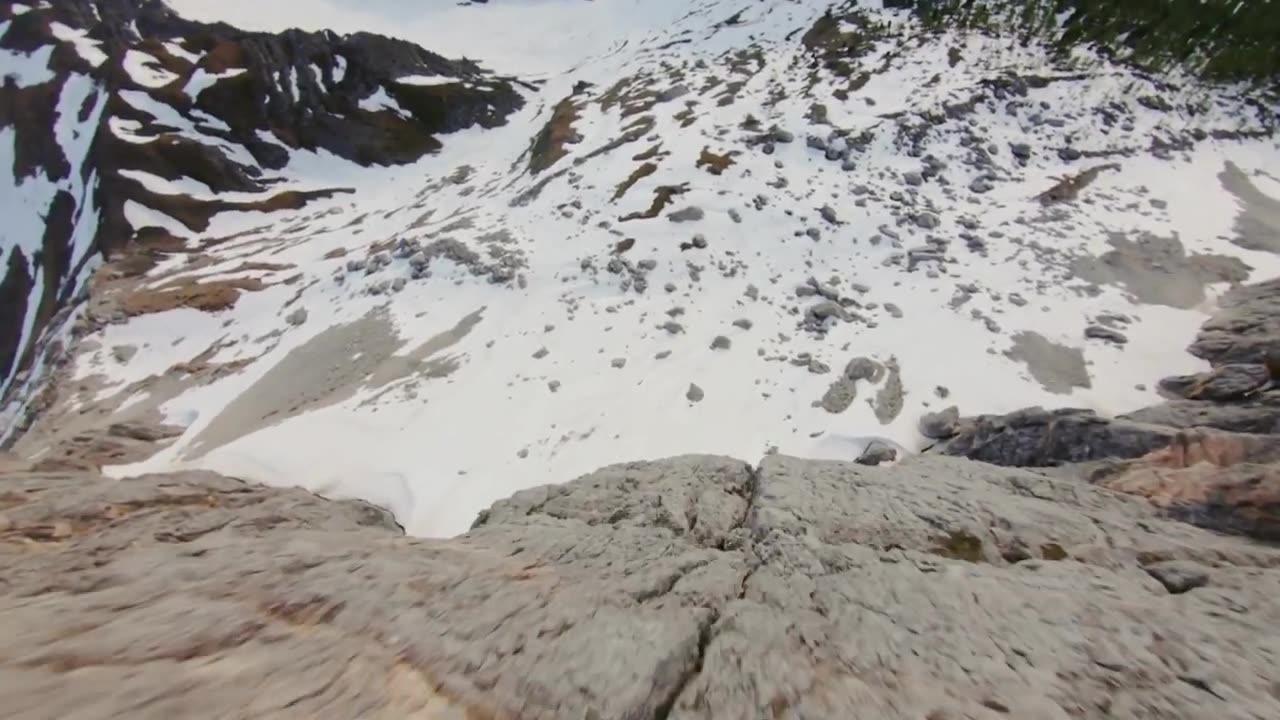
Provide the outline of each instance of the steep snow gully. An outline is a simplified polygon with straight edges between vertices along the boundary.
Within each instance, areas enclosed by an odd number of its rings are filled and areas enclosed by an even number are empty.
[[[4,443],[30,455],[73,446],[61,461],[104,466],[114,476],[199,469],[384,505],[412,535],[449,536],[467,529],[482,509],[513,493],[621,461],[695,453],[853,460],[873,445],[901,456],[924,448],[920,417],[951,407],[998,414],[1031,405],[1086,408],[1108,417],[1158,402],[1156,378],[1202,372],[1208,364],[1182,350],[1231,286],[1280,276],[1280,158],[1274,105],[1257,89],[1148,72],[1084,45],[1064,54],[1009,34],[925,29],[914,13],[875,2],[627,0],[460,3],[173,0],[174,14],[154,0],[73,0],[0,6],[0,217],[0,363]],[[157,453],[101,453],[75,439],[121,423],[166,441]]]

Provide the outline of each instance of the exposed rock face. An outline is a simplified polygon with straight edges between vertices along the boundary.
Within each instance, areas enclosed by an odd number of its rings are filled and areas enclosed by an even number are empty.
[[[1280,347],[1280,294],[1274,281],[1232,290],[1224,304],[1226,309],[1206,323],[1191,350],[1215,364],[1212,372],[1164,379],[1160,388],[1183,397],[1115,419],[1102,418],[1087,410],[1067,409],[1048,412],[1036,407],[1001,416],[983,416],[961,420],[959,435],[935,447],[942,454],[959,455],[1000,465],[1032,467],[1068,466],[1067,473],[1117,491],[1142,496],[1167,516],[1215,530],[1274,541],[1280,538],[1280,475],[1275,464],[1280,460],[1280,394],[1272,389],[1271,347]]]
[[[1140,457],[1153,450],[1166,447],[1177,433],[1171,428],[1103,418],[1088,410],[1070,409],[1047,411],[1040,408],[1030,408],[1003,416],[984,415],[962,421],[958,435],[937,447],[938,453],[956,455],[1004,466],[1021,467],[1045,467],[1096,460]]]
[[[1280,304],[1280,278],[1233,289],[1219,299],[1220,312],[1205,325],[1189,349],[1191,353],[1216,365],[1231,363],[1267,363],[1273,358],[1280,357],[1280,313],[1275,312]]]
[[[692,456],[610,467],[567,485],[528,490],[497,504],[463,537],[440,542],[402,538],[385,513],[361,504],[326,502],[301,491],[257,488],[208,474],[154,476],[117,482],[86,475],[6,474],[0,549],[6,571],[0,592],[0,699],[14,720],[86,713],[96,717],[166,718],[189,713],[283,717],[675,717],[987,717],[999,706],[1011,717],[1272,717],[1280,713],[1270,639],[1280,614],[1273,600],[1280,587],[1280,552],[1159,519],[1143,502],[1087,486],[950,458],[916,457],[892,470],[772,456],[757,469],[728,458]],[[1166,573],[1169,562],[1198,563],[1204,578]]]
[[[0,7],[0,21],[6,24],[0,47],[28,54],[49,47],[49,79],[27,86],[10,76],[0,87],[0,129],[14,130],[13,180],[42,176],[54,185],[39,251],[29,258],[14,252],[5,258],[0,294],[6,298],[0,316],[0,391],[16,371],[31,365],[38,335],[77,291],[82,269],[95,257],[114,255],[133,242],[169,234],[158,228],[133,226],[123,212],[130,201],[172,217],[194,234],[205,230],[214,214],[230,210],[258,211],[293,208],[343,190],[338,188],[300,192],[279,188],[271,172],[285,167],[293,149],[322,150],[363,165],[409,163],[441,147],[439,135],[470,127],[499,125],[524,102],[511,81],[486,74],[471,61],[447,59],[409,43],[367,33],[245,32],[227,25],[191,22],[153,0],[69,0],[38,4],[17,15],[12,7]],[[159,193],[121,171],[144,172],[170,181],[189,176],[215,192],[257,193],[260,199],[232,201]],[[66,35],[75,32],[96,43],[96,50],[84,55]],[[457,82],[422,85],[397,81],[414,76],[456,78]],[[59,104],[81,96],[73,128]],[[72,147],[58,143],[61,126],[83,138]],[[144,58],[148,77],[135,77],[137,58]],[[23,339],[24,322],[34,314],[33,331]],[[243,149],[253,162],[247,162],[228,149]],[[33,287],[43,288],[39,297],[25,297]]]

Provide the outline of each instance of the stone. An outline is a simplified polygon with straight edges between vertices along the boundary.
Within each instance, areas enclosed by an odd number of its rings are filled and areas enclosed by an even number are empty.
[[[1218,299],[1219,310],[1203,326],[1189,349],[1191,353],[1216,365],[1230,363],[1249,363],[1268,364],[1272,358],[1280,358],[1280,278],[1274,280],[1233,288]]]
[[[885,374],[885,369],[883,365],[867,357],[856,357],[847,364],[844,373],[844,377],[852,381],[866,380],[877,384]]]
[[[1034,407],[1003,415],[985,415],[965,419],[954,437],[934,447],[934,451],[948,455],[957,455],[997,465],[1015,467],[1046,467],[1097,460],[1136,458],[1169,445],[1178,433],[1175,429],[1120,420],[1107,420],[1090,410],[1069,408],[1050,411]]]
[[[921,417],[918,425],[920,433],[928,439],[942,440],[955,436],[959,430],[960,416],[957,406],[951,406],[941,411],[932,413],[928,413]]]
[[[1262,393],[1245,399],[1226,403],[1179,399],[1148,407],[1123,416],[1122,419],[1140,423],[1185,428],[1203,427],[1241,433],[1264,434],[1280,434],[1280,393]]]
[[[923,184],[923,175],[917,171],[909,171],[904,173],[902,177],[904,183],[909,186],[919,186]]]
[[[622,369],[626,367],[627,362],[626,358],[614,358],[611,362],[611,366],[615,369]]]
[[[977,177],[969,185],[970,191],[976,194],[984,194],[989,192],[995,187],[989,178],[983,177]]]
[[[890,313],[890,316],[896,319],[901,319],[904,315],[903,311],[895,304],[886,302],[883,306],[886,312]]]
[[[1123,345],[1128,343],[1128,338],[1122,333],[1116,330],[1100,325],[1091,325],[1085,328],[1084,334],[1085,338],[1102,340],[1114,344]]]
[[[533,359],[543,359],[549,355],[549,351],[546,347],[542,347],[531,355]]]
[[[706,249],[708,246],[708,242],[705,236],[706,235],[698,234],[692,238],[692,247],[699,249]]]
[[[705,395],[704,391],[698,385],[691,383],[686,393],[687,400],[695,403],[700,402],[704,399]]]
[[[745,318],[741,318],[731,323],[735,326],[743,330],[751,330],[753,326],[753,322],[749,319]]]
[[[1162,584],[1170,594],[1182,594],[1194,589],[1207,585],[1209,581],[1209,573],[1205,567],[1197,563],[1186,561],[1167,561],[1159,562],[1144,566],[1144,570]]]
[[[1271,372],[1265,364],[1230,363],[1218,366],[1209,372],[1195,375],[1166,378],[1160,382],[1160,388],[1165,391],[1174,393],[1188,399],[1221,402],[1241,400],[1268,387],[1271,383]]]
[[[655,359],[659,360],[663,360],[668,358],[672,355],[672,351],[668,350],[658,352],[655,356]]]
[[[705,213],[700,207],[694,206],[689,206],[670,213],[666,216],[670,222],[677,223],[701,221],[704,217]]]
[[[844,412],[851,406],[857,395],[856,381],[841,377],[832,383],[819,402],[820,407],[831,414],[839,414]]]
[[[1012,143],[1009,145],[1010,151],[1016,158],[1025,161],[1031,157],[1032,153],[1031,147],[1028,143],[1022,142]]]
[[[685,329],[683,325],[674,321],[669,321],[659,326],[661,329],[665,330],[670,334],[679,334],[685,332]]]
[[[1149,507],[1099,487],[950,458],[914,455],[888,468],[769,454],[757,465],[719,456],[688,456],[610,466],[568,483],[522,490],[482,511],[468,535],[448,540],[404,538],[389,513],[362,503],[325,500],[296,488],[265,488],[200,472],[110,480],[94,474],[5,475],[8,490],[42,489],[6,513],[11,530],[49,526],[73,508],[78,520],[69,539],[0,544],[0,671],[13,679],[2,692],[7,715],[17,720],[89,713],[95,717],[243,716],[247,708],[272,717],[568,717],[628,718],[883,717],[1071,717],[1078,709],[1110,707],[1113,716],[1128,691],[1169,718],[1280,717],[1273,652],[1277,550],[1171,522]],[[1167,602],[1153,596],[1146,557],[1179,562],[1213,561],[1225,592],[1194,602]],[[1005,652],[1033,664],[1010,668]],[[1211,658],[1214,672],[1187,658]]]
[[[794,141],[794,134],[789,131],[781,129],[774,129],[772,132],[772,140],[777,143],[784,144],[790,143]]]
[[[826,205],[819,209],[819,213],[823,220],[831,224],[838,224],[838,217],[836,211],[828,205]]]
[[[852,321],[852,315],[842,306],[838,302],[830,300],[824,300],[824,301],[810,307],[807,311],[807,315],[811,318],[819,322],[825,321],[830,318],[836,318],[843,321]]]
[[[733,222],[740,224],[742,221],[742,217],[740,212],[735,208],[730,208],[728,211],[728,215]]]
[[[126,364],[136,356],[138,349],[136,345],[117,345],[111,347],[111,353],[114,360],[119,363]]]
[[[940,221],[938,217],[932,213],[922,212],[915,215],[915,222],[917,226],[923,229],[935,229],[940,225]]]
[[[561,382],[557,380],[552,380],[548,382],[548,386],[549,390],[553,393],[558,392],[561,386]]]
[[[868,466],[878,466],[884,463],[896,461],[898,453],[895,448],[880,440],[871,440],[856,460],[857,464]]]
[[[714,338],[710,346],[712,350],[727,350],[731,348],[731,340],[725,336],[721,335]]]

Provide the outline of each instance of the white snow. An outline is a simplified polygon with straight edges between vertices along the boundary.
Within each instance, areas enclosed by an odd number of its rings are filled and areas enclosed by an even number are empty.
[[[242,68],[234,68],[216,73],[211,73],[201,68],[197,68],[192,74],[184,88],[184,92],[194,100],[198,99],[199,95],[206,89],[213,86],[220,80],[236,77],[248,71]]]
[[[1276,141],[1204,142],[1165,161],[1140,153],[1099,175],[1079,202],[1044,208],[1031,199],[1058,179],[1104,161],[1059,161],[1055,147],[1102,152],[1172,136],[1200,122],[1247,127],[1251,116],[1225,91],[1199,115],[1153,112],[1130,101],[1162,89],[1137,74],[1078,50],[1074,58],[1090,77],[1031,89],[1015,114],[979,103],[968,116],[929,133],[925,151],[947,162],[943,177],[909,189],[902,176],[923,167],[906,140],[920,115],[966,101],[981,84],[1015,69],[1060,73],[1044,49],[980,35],[931,37],[927,43],[883,42],[857,63],[877,71],[845,102],[835,94],[848,80],[818,71],[791,35],[810,26],[830,2],[516,0],[464,7],[433,4],[175,0],[178,12],[259,29],[342,27],[390,34],[544,83],[503,126],[442,135],[443,150],[406,167],[362,168],[321,151],[291,150],[288,167],[271,175],[274,190],[355,188],[295,211],[219,213],[203,234],[136,202],[125,207],[128,220],[196,239],[233,238],[204,250],[198,270],[176,255],[156,270],[190,279],[257,277],[267,284],[216,315],[178,310],[110,326],[77,375],[102,374],[108,394],[206,352],[210,363],[252,362],[164,404],[163,413],[188,429],[176,443],[144,463],[113,469],[119,475],[192,466],[270,483],[296,483],[334,497],[359,497],[388,506],[414,535],[447,535],[462,531],[492,501],[529,486],[562,481],[611,463],[700,451],[755,460],[767,451],[849,459],[873,436],[917,450],[919,415],[954,403],[964,412],[1003,412],[1035,404],[1122,413],[1159,400],[1150,387],[1162,376],[1201,370],[1204,363],[1182,351],[1225,288],[1218,283],[1190,309],[1143,303],[1115,284],[1092,287],[1066,273],[1073,258],[1107,253],[1109,233],[1175,235],[1189,253],[1217,253],[1246,261],[1256,281],[1280,274],[1280,258],[1231,244],[1239,205],[1216,177],[1229,160],[1248,173],[1280,167]],[[401,240],[460,242],[489,263],[496,248],[521,256],[522,283],[491,283],[450,259],[432,260],[430,277],[414,279],[404,256],[373,273],[341,269]],[[882,424],[872,405],[888,383],[860,383],[854,405],[838,416],[814,406],[850,358],[897,362],[906,393],[902,413]],[[1090,385],[1054,393],[1007,353],[1019,332],[1033,332],[1082,354]],[[537,177],[527,172],[530,143],[579,80],[589,80],[567,155]],[[800,326],[815,298],[796,297],[796,285],[834,277],[865,321],[836,324],[822,337]],[[247,153],[199,131],[217,121],[204,114],[183,115],[140,92],[123,99],[183,136],[223,148],[238,162],[253,162]],[[349,329],[377,327],[383,317],[396,334],[376,369],[355,372],[381,352],[375,342],[350,342],[350,356],[285,360]],[[40,228],[36,201],[51,190],[35,178],[0,195],[21,238]],[[806,145],[806,134],[869,134],[851,173]],[[959,127],[994,147],[995,188],[983,195],[967,190],[978,173]],[[643,294],[607,269],[615,243],[634,239],[623,259],[655,261]],[[1103,312],[1130,316],[1124,348],[1083,339],[1082,329]],[[124,172],[154,192],[212,198],[201,182]],[[749,115],[798,135],[766,155],[742,126]],[[947,262],[907,271],[901,255],[934,237],[948,241]],[[688,186],[657,219],[620,220],[646,209],[663,186]],[[1131,128],[1106,127],[1091,109],[1113,101],[1132,105]],[[719,177],[695,165],[703,150],[738,153]],[[359,104],[365,111],[407,112],[381,87]],[[644,152],[658,167],[615,200],[616,188],[637,169]],[[112,131],[134,142],[149,142],[141,124],[111,119]],[[706,212],[701,221],[676,224],[664,215],[692,205]],[[186,87],[192,97],[224,76],[196,71]],[[1036,148],[1027,164],[1013,162],[1008,144],[1026,140]],[[971,252],[960,234],[970,218],[987,254]],[[689,94],[648,107],[648,93],[679,86]],[[249,432],[207,447],[201,435],[231,427]],[[600,101],[621,80],[635,108]],[[125,343],[142,348],[129,364],[116,363],[109,348]],[[375,283],[397,277],[408,284],[395,295],[369,293]],[[825,375],[792,363],[804,352],[832,367]],[[294,387],[310,401],[270,405],[270,397]],[[940,220],[936,230],[920,229],[909,216],[926,209]],[[11,164],[12,131],[0,131],[0,168]],[[805,119],[818,101],[828,106],[830,126]],[[457,79],[411,75],[397,82],[429,86]],[[639,126],[637,140],[588,157]],[[960,285],[979,287],[963,306],[951,307]],[[1280,198],[1280,182],[1255,177],[1259,190]],[[283,320],[297,306],[310,314],[300,327]],[[706,391],[701,403],[684,399],[690,382]],[[344,79],[348,60],[335,56],[334,82]],[[840,223],[822,221],[817,208],[830,204]],[[710,349],[719,334],[733,341],[729,350]],[[901,13],[883,16],[900,28],[912,23]],[[658,327],[672,319],[684,327],[677,335]],[[679,248],[701,234],[707,248]],[[740,25],[716,25],[742,9]],[[251,260],[285,269],[243,269]],[[952,46],[963,59],[949,67]]]
[[[137,50],[130,49],[126,52],[123,62],[123,67],[133,81],[141,86],[151,88],[160,88],[168,85],[178,79],[177,75],[158,66],[159,60],[153,56]]]
[[[57,39],[73,44],[78,55],[96,68],[102,65],[109,57],[98,47],[102,42],[90,38],[86,30],[72,28],[57,21],[49,23],[53,34]]]
[[[390,110],[402,116],[407,116],[410,114],[400,106],[393,97],[387,94],[386,89],[380,86],[369,96],[359,101],[358,106],[360,109],[371,112],[377,112],[386,110]]]
[[[398,78],[396,82],[402,84],[418,86],[430,86],[456,83],[461,82],[460,78],[441,76],[414,75]]]
[[[204,53],[193,53],[186,50],[179,42],[165,42],[164,46],[171,55],[184,59],[193,64],[199,63],[204,58]]]
[[[53,45],[47,45],[39,48],[29,54],[3,48],[0,48],[0,77],[13,79],[18,87],[28,87],[45,83],[55,78],[55,73],[47,67],[53,51]],[[0,38],[5,36],[11,21],[0,22]]]

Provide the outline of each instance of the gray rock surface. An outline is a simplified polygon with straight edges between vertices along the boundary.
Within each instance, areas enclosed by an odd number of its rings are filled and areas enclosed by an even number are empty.
[[[1280,358],[1280,313],[1276,310],[1280,302],[1280,279],[1231,289],[1218,300],[1220,311],[1206,323],[1189,349],[1191,353],[1216,365],[1228,363],[1267,363],[1272,358]]]
[[[838,414],[845,412],[850,407],[857,396],[856,381],[844,377],[840,377],[832,383],[819,402],[820,406],[829,413]]]
[[[1180,376],[1163,379],[1160,384],[1161,389],[1180,395],[1186,398],[1219,402],[1240,400],[1268,386],[1271,380],[1271,373],[1266,365],[1259,364],[1229,363],[1214,368],[1211,372],[1187,376]]]
[[[951,406],[941,411],[926,414],[919,419],[919,431],[926,438],[941,440],[955,436],[959,432],[960,418],[959,409],[955,406]]]
[[[259,488],[203,473],[113,481],[90,475],[7,475],[0,553],[0,699],[7,718],[90,717],[465,718],[985,718],[1280,717],[1274,628],[1280,620],[1280,551],[1161,519],[1141,500],[1028,472],[941,457],[913,457],[891,469],[772,456],[758,467],[722,457],[690,456],[613,466],[570,483],[522,491],[482,514],[471,533],[448,541],[402,538],[386,514],[366,505],[325,501],[299,490]],[[1149,572],[1154,560],[1215,564],[1213,585],[1175,597]]]
[[[1175,400],[1136,411],[1121,417],[1135,422],[1179,428],[1206,427],[1235,432],[1262,434],[1280,433],[1280,393],[1265,393],[1246,402],[1226,404],[1191,400]]]
[[[1136,458],[1169,445],[1177,434],[1176,429],[1122,420],[1107,420],[1089,410],[1068,408],[1050,411],[1035,407],[1000,416],[986,415],[965,419],[958,435],[935,448],[945,455],[958,455],[1003,466],[1018,467],[1044,467],[1097,460]]]
[[[898,452],[895,448],[880,440],[873,440],[868,443],[866,447],[856,460],[857,464],[869,466],[878,466],[882,463],[896,461]]]
[[[672,212],[667,215],[668,220],[675,223],[690,222],[698,221],[704,219],[705,213],[700,207],[694,206],[689,206]]]
[[[1185,561],[1167,561],[1155,563],[1145,567],[1146,571],[1159,581],[1171,594],[1181,594],[1196,588],[1205,586],[1209,581],[1209,574],[1205,566],[1196,563]]]
[[[686,393],[686,398],[691,402],[697,403],[702,401],[705,397],[705,393],[702,388],[695,384],[691,383]]]
[[[1085,338],[1101,340],[1119,345],[1123,345],[1128,343],[1128,338],[1122,333],[1116,330],[1100,325],[1091,325],[1085,328],[1084,334]]]

